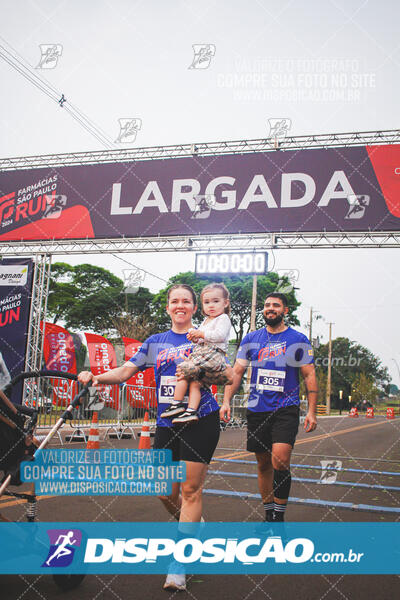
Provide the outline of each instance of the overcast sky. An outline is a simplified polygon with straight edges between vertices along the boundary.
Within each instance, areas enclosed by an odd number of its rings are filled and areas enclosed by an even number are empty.
[[[1,45],[34,68],[40,64],[42,44],[57,44],[59,56],[53,69],[35,69],[54,89],[61,92],[115,142],[119,134],[118,118],[141,118],[141,126],[132,147],[268,137],[268,118],[291,119],[290,135],[398,129],[400,45],[398,33],[400,5],[395,1],[360,0],[256,1],[154,1],[27,1],[13,4],[1,1]],[[323,317],[313,328],[327,342],[327,322],[333,322],[333,336],[347,336],[371,349],[389,369],[395,383],[400,386],[400,377],[393,358],[400,364],[398,312],[400,308],[399,250],[276,250],[272,258],[276,268],[298,271],[297,285],[302,305],[299,314],[303,331],[312,305]],[[63,109],[0,58],[0,74],[3,92],[0,96],[0,157],[99,150],[104,147]],[[122,278],[127,261],[149,271],[143,284],[156,292],[170,275],[194,268],[194,256],[186,252],[176,256],[147,254],[109,256],[56,257],[69,263],[91,262],[110,269]],[[194,57],[193,44],[211,44],[216,51],[207,69],[189,69]]]

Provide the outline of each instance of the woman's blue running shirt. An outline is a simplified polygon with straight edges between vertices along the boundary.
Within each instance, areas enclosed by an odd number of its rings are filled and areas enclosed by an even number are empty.
[[[172,427],[171,419],[163,419],[159,416],[167,407],[173,399],[176,380],[175,375],[177,366],[187,357],[191,354],[193,348],[193,344],[187,340],[186,334],[178,334],[169,329],[169,331],[151,336],[145,340],[137,352],[130,360],[141,371],[154,367],[157,392],[158,407],[157,410],[157,426]],[[210,390],[206,388],[201,388],[201,399],[198,411],[199,418],[204,417],[212,412],[219,409],[218,403],[216,401]]]

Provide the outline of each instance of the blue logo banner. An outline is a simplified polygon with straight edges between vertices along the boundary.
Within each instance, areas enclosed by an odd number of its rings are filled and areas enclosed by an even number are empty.
[[[175,523],[97,523],[0,523],[0,573],[38,574],[49,573],[145,574],[165,573],[172,560],[181,563],[188,573],[235,574],[398,574],[400,570],[400,523],[286,523],[282,524],[256,523],[188,523],[179,525]]]

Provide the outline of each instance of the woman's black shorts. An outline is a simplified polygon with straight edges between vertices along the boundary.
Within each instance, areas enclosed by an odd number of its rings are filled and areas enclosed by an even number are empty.
[[[251,452],[255,452],[259,453],[271,451],[273,443],[286,443],[294,446],[299,424],[299,406],[293,405],[292,406],[284,407],[272,412],[263,412],[247,411],[247,426],[248,430],[247,439],[247,450]]]
[[[154,449],[172,449],[172,460],[177,461],[182,460],[209,464],[218,443],[220,432],[220,426],[219,409],[200,419],[197,423],[191,424],[191,423],[179,425],[175,427],[157,427],[154,440]]]

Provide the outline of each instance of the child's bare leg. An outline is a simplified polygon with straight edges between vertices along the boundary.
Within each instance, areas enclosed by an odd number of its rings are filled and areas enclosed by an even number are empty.
[[[197,410],[200,404],[201,396],[201,386],[200,382],[196,381],[191,381],[189,387],[189,397],[188,408],[193,410]]]
[[[233,369],[231,366],[227,366],[225,370],[222,372],[229,381],[227,381],[226,385],[231,385],[233,382]]]
[[[182,402],[186,393],[188,386],[188,381],[184,379],[182,379],[176,383],[174,395],[174,403]]]

